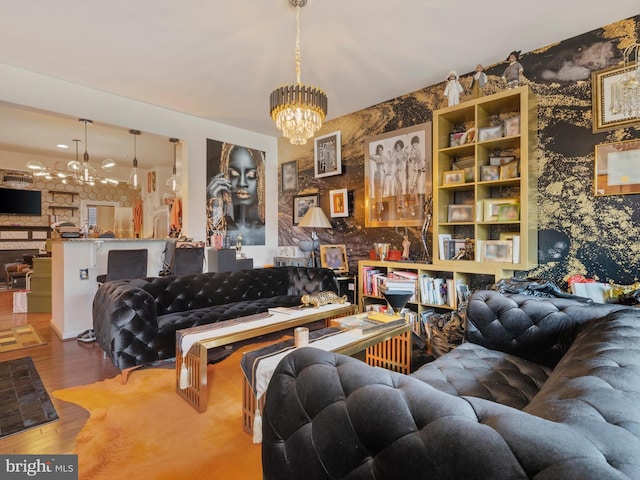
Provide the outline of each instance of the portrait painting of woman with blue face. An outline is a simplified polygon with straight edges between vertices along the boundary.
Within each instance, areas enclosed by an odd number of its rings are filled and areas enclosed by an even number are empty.
[[[207,139],[207,223],[209,236],[215,231],[226,230],[232,244],[239,235],[242,235],[242,245],[265,245],[265,174],[264,170],[265,158],[264,152],[246,147]]]

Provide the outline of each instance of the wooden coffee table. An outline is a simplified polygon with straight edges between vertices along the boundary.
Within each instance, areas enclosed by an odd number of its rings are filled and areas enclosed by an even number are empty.
[[[288,313],[270,311],[270,313],[258,314],[231,320],[176,331],[176,392],[201,413],[206,411],[208,399],[207,358],[207,351],[212,348],[218,347],[311,323],[325,319],[327,326],[332,319],[351,314],[355,307],[349,303],[324,305],[318,308],[312,308],[288,309]],[[186,388],[181,388],[181,373],[186,382]]]
[[[354,355],[365,350],[365,360],[367,364],[384,368],[406,374],[410,373],[411,351],[411,327],[409,323],[398,325],[393,325],[369,332],[362,333],[349,330],[309,343],[309,346],[346,355]],[[245,374],[243,384],[243,429],[248,433],[252,433],[256,410],[263,410],[266,397],[266,387],[277,364],[287,355],[296,349],[288,347],[282,351],[256,360],[251,369],[259,379],[253,381],[258,384],[253,386]],[[358,314],[354,317],[361,316],[367,314]],[[341,318],[334,325],[345,319]]]

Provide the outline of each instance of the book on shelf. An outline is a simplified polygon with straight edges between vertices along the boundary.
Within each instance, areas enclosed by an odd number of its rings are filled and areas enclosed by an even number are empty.
[[[385,312],[369,312],[367,315],[367,320],[386,326],[399,325],[406,323],[404,317],[396,314],[390,315]]]
[[[380,273],[372,275],[370,295],[378,296],[382,296],[382,288],[396,292],[411,292],[413,293],[412,297],[407,301],[412,302],[416,302],[417,283],[415,279],[403,278],[396,278],[383,274]]]
[[[512,239],[512,247],[513,263],[520,263],[521,259],[521,250],[520,252],[521,244],[521,239],[520,235],[514,235]]]
[[[433,277],[428,274],[422,274],[420,278],[420,285],[421,303],[435,305],[445,305],[449,303],[448,298],[448,279],[437,277]]]
[[[451,240],[451,237],[452,238],[450,234],[439,234],[438,237],[438,242],[439,254],[440,260],[446,260],[448,259],[445,253],[445,247],[444,242],[447,240]]]

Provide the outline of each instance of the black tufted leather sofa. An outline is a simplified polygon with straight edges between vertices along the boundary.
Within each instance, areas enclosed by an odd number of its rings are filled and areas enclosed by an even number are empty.
[[[156,361],[175,357],[176,330],[260,313],[277,306],[299,306],[301,295],[318,291],[338,291],[334,271],[328,269],[299,267],[279,267],[214,273],[200,273],[140,279],[122,280],[107,282],[99,287],[93,301],[93,324],[97,340],[117,368],[124,370]]]
[[[408,376],[368,366],[358,360],[308,347],[290,354],[279,364],[268,387],[263,422],[263,478],[268,480],[369,479],[534,479],[539,480],[640,479],[640,310],[611,305],[581,303],[575,300],[502,294],[483,290],[473,295],[468,306],[467,342]]]

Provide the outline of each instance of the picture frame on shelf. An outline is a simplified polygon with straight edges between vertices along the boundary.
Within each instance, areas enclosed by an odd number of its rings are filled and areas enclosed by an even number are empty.
[[[496,165],[484,165],[480,167],[480,181],[496,181],[500,179],[500,166]]]
[[[503,180],[509,179],[518,178],[519,174],[518,169],[519,162],[515,160],[514,161],[500,165],[500,179]]]
[[[449,147],[457,147],[461,145],[462,144],[461,142],[465,132],[454,132],[456,133],[451,133],[449,136]]]
[[[432,192],[432,122],[426,122],[421,124],[365,138],[365,174],[364,178],[365,204],[365,227],[422,226],[426,216],[424,205],[427,200],[427,193]],[[399,179],[390,172],[400,173]],[[396,188],[399,184],[406,188]]]
[[[302,219],[310,207],[319,206],[319,194],[305,194],[303,195],[298,195],[294,196],[293,201],[293,216],[292,214],[293,225],[297,225]]]
[[[481,242],[481,248],[480,257],[481,261],[492,262],[498,262],[511,263],[513,260],[513,246],[512,241],[502,240],[485,240]]]
[[[605,131],[624,126],[640,123],[640,119],[628,116],[621,112],[619,107],[621,100],[621,90],[618,86],[619,82],[636,69],[638,65],[624,65],[604,69],[592,73],[592,116],[593,118],[592,129],[594,133]]]
[[[632,194],[640,193],[640,139],[600,144],[595,146],[595,166],[594,195],[599,196]]]
[[[470,156],[466,157],[463,157],[454,161],[452,166],[454,170],[464,170],[464,182],[466,183],[475,181],[475,160],[474,156]]]
[[[519,204],[518,198],[491,198],[483,200],[484,211],[483,222],[497,222],[498,220],[499,210],[501,206],[506,205]]]
[[[485,127],[478,129],[478,139],[480,142],[498,139],[502,137],[502,125],[497,126]]]
[[[344,273],[349,271],[348,262],[348,258],[345,244],[337,244],[335,245],[320,245],[320,254],[321,266],[335,271],[336,272]]]
[[[498,206],[497,222],[520,221],[520,203],[514,203],[512,204],[503,204]]]
[[[472,222],[474,217],[474,206],[466,204],[452,204],[448,206],[448,223],[457,223]]]
[[[284,163],[281,166],[281,180],[282,192],[294,192],[298,190],[298,166],[296,160]]]
[[[341,217],[348,217],[349,215],[348,193],[347,189],[337,189],[329,191],[330,205],[330,212],[332,218]]]
[[[314,138],[314,170],[315,178],[319,178],[342,174],[341,153],[341,131],[336,131],[325,135]]]
[[[520,115],[516,116],[512,116],[505,119],[503,123],[504,135],[506,137],[515,136],[520,135]]]
[[[465,183],[465,174],[464,170],[452,170],[443,172],[443,185],[452,185],[461,184]]]
[[[506,164],[516,160],[516,156],[496,156],[492,157],[489,157],[489,165],[496,166],[498,166]]]

